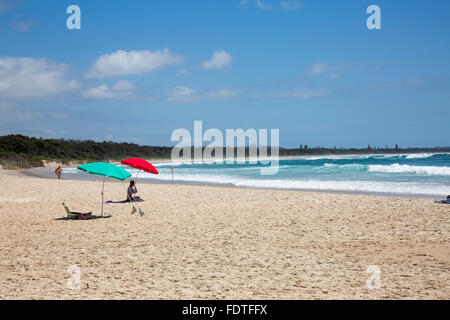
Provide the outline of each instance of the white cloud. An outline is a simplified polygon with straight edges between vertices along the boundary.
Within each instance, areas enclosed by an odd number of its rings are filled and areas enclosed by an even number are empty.
[[[323,96],[328,94],[331,92],[326,88],[313,89],[309,88],[300,88],[298,89],[290,90],[279,92],[279,96],[283,97],[292,98],[297,98],[304,99]]]
[[[263,0],[255,0],[255,2],[257,6],[259,9],[267,11],[267,10],[271,10],[273,9],[272,6],[266,4],[261,1]]]
[[[0,97],[9,98],[41,98],[46,97],[75,89],[79,87],[78,81],[65,79],[69,69],[67,64],[57,64],[46,59],[22,58],[9,57],[0,59]]]
[[[302,4],[300,2],[296,1],[281,1],[281,7],[282,9],[287,11],[292,10],[297,10],[301,8],[302,6]]]
[[[57,137],[62,135],[66,132],[65,131],[59,130],[54,130],[47,128],[31,127],[27,127],[23,129],[21,129],[21,133],[24,134],[36,137]]]
[[[315,63],[311,68],[311,74],[315,75],[319,75],[327,71],[328,69],[328,67],[326,63],[322,62],[317,62],[319,63]]]
[[[15,20],[10,23],[10,26],[13,30],[18,31],[25,32],[29,30],[34,26],[35,22],[34,20],[28,20],[30,21],[22,20]]]
[[[331,72],[328,76],[329,79],[335,79],[339,78],[339,74],[335,72]]]
[[[208,95],[213,98],[224,98],[237,96],[239,93],[239,91],[230,89],[218,89],[216,90],[211,90],[207,92],[207,96]]]
[[[18,4],[17,2],[7,1],[1,1],[0,4],[0,12],[4,12],[13,10]]]
[[[181,75],[185,76],[189,74],[189,70],[188,70],[184,68],[180,70],[179,70],[178,74]]]
[[[230,65],[233,60],[233,58],[228,52],[221,50],[223,51],[214,51],[211,60],[205,61],[203,64],[204,68],[211,69],[221,69],[229,65]]]
[[[183,62],[184,59],[180,56],[172,53],[166,47],[162,50],[156,51],[143,50],[139,51],[126,51],[120,50],[112,53],[103,55],[98,58],[91,69],[86,76],[90,78],[103,78],[134,74],[142,74],[157,70],[171,64],[175,64]]]
[[[422,80],[417,78],[415,78],[407,80],[407,84],[413,85],[417,85],[422,83]]]
[[[313,64],[310,70],[310,74],[317,76],[320,75],[327,74],[326,76],[330,79],[336,79],[340,77],[340,75],[338,72],[343,67],[341,66],[329,66],[327,63],[323,62],[318,62],[314,64]]]
[[[180,86],[178,86],[170,90],[168,99],[169,101],[178,102],[191,102],[197,99],[197,90],[192,89],[188,87]]]
[[[249,5],[248,4],[248,0],[241,0],[239,6],[241,7]]]
[[[33,113],[29,112],[23,112],[18,114],[18,118],[22,121],[31,121],[34,117]]]
[[[37,133],[43,133],[49,136],[57,136],[61,135],[65,133],[65,131],[59,130],[54,130],[46,128],[37,128],[33,130],[31,130]]]
[[[111,86],[105,84],[85,90],[81,94],[84,99],[142,99],[146,100],[151,99],[161,99],[172,102],[188,103],[199,100],[230,98],[239,94],[238,90],[223,88],[215,89],[199,90],[183,86],[178,86],[166,90],[160,98],[155,97],[151,98],[147,97],[137,97],[133,92],[134,84],[130,82],[122,80]]]
[[[113,86],[113,90],[120,91],[129,91],[134,90],[135,86],[132,82],[125,80],[120,80],[122,81],[119,81]]]
[[[93,137],[89,139],[100,142],[106,141],[119,142],[126,142],[130,143],[131,142],[138,143],[143,141],[144,140],[140,138],[128,137],[116,137],[111,134],[106,134],[104,138],[104,139],[97,137]]]
[[[0,102],[0,110],[3,110],[1,109],[5,110],[9,108],[10,108],[11,105],[8,103],[1,101]]]
[[[126,80],[122,80],[113,85],[112,88],[105,84],[92,88],[82,92],[82,97],[86,99],[122,99],[131,98],[135,95],[130,91],[134,89],[134,84]]]
[[[83,98],[88,99],[110,99],[115,98],[114,94],[106,84],[104,84],[97,87],[92,88],[87,90],[82,93]]]
[[[227,88],[204,90],[198,90],[183,86],[177,86],[168,92],[168,96],[167,100],[173,102],[187,103],[200,100],[211,99],[231,98],[239,94],[238,90],[226,89]]]

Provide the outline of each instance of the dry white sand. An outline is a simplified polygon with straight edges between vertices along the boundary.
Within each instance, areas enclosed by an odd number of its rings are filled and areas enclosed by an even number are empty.
[[[421,299],[450,298],[449,281],[450,264],[449,223],[450,206],[435,204],[429,200],[314,193],[294,191],[279,191],[180,185],[138,184],[139,194],[148,201],[140,204],[146,216],[130,215],[130,204],[106,205],[105,209],[110,218],[85,221],[58,220],[66,215],[60,202],[66,202],[72,210],[100,212],[101,183],[94,181],[61,181],[24,176],[17,172],[0,170],[0,299],[144,299],[309,299],[358,298]],[[126,194],[121,182],[107,181],[104,200],[123,200]],[[79,267],[81,288],[69,289],[67,284]],[[370,281],[372,289],[367,287],[367,280],[376,278],[373,272],[367,274],[367,267],[374,265],[380,269],[380,282]]]

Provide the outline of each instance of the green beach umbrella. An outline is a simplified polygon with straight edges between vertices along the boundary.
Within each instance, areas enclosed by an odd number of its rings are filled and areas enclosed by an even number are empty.
[[[113,164],[105,162],[99,162],[95,163],[88,163],[77,167],[78,169],[88,173],[93,174],[104,176],[103,180],[102,191],[102,207],[101,214],[103,217],[104,193],[104,186],[106,177],[109,177],[123,181],[131,177],[131,174],[122,168]]]

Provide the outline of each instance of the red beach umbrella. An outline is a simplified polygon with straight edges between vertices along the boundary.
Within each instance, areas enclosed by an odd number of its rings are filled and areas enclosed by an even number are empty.
[[[121,161],[121,163],[130,167],[150,173],[155,174],[159,174],[159,173],[153,165],[147,161],[143,159],[137,158],[129,158],[131,159],[126,159]]]

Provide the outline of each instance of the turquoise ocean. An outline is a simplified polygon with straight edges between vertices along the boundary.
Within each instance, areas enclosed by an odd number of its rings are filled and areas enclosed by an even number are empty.
[[[317,156],[283,159],[279,159],[279,169],[276,175],[261,175],[261,168],[269,165],[260,163],[253,163],[233,164],[209,162],[164,162],[154,164],[161,174],[157,175],[139,172],[138,181],[164,181],[168,182],[172,180],[171,167],[174,169],[174,180],[192,183],[211,184],[222,184],[242,187],[282,189],[314,190],[359,193],[375,193],[399,195],[445,196],[450,193],[450,154],[419,153],[419,154],[349,156]],[[78,175],[76,168],[67,168],[65,173]],[[125,167],[136,178],[137,170]]]

